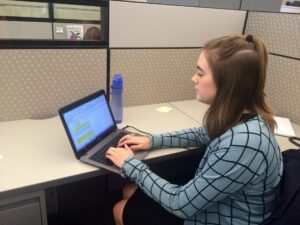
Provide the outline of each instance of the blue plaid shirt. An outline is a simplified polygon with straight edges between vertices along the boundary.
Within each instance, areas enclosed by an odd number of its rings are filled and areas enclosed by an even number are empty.
[[[227,225],[257,225],[268,219],[277,199],[277,194],[283,170],[282,156],[276,140],[266,124],[258,115],[228,130],[219,137],[210,141],[205,128],[196,128],[183,130],[175,132],[152,136],[152,148],[177,147],[193,147],[207,145],[206,151],[192,180],[182,186],[172,184],[150,171],[147,165],[132,157],[128,158],[125,162],[122,169],[122,175],[129,178],[137,183],[144,192],[160,204],[167,210],[173,214],[185,220],[184,225],[196,224]]]

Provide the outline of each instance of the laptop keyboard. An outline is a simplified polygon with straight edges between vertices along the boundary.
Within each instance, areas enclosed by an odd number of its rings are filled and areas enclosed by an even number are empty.
[[[106,158],[106,154],[107,150],[111,147],[116,147],[118,143],[118,142],[122,137],[126,135],[126,133],[121,132],[113,138],[110,142],[105,145],[100,149],[93,155],[89,158],[92,160],[101,163],[111,166],[113,165],[112,161]]]

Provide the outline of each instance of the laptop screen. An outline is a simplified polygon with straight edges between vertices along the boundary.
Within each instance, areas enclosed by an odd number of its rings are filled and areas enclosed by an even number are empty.
[[[75,148],[78,153],[97,139],[102,136],[115,125],[114,121],[111,115],[110,110],[104,95],[101,95],[94,98],[89,101],[79,105],[76,107],[68,111],[63,113],[63,115],[66,125]]]

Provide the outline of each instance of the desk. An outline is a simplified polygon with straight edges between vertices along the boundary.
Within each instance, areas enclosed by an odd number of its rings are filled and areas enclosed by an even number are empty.
[[[0,161],[0,221],[3,222],[7,217],[9,219],[21,213],[23,217],[16,217],[20,222],[14,222],[9,224],[22,224],[25,220],[29,224],[34,225],[47,224],[47,219],[44,193],[45,189],[76,181],[83,180],[93,177],[99,176],[107,173],[106,171],[80,162],[76,160],[60,120],[58,116],[53,118],[42,120],[25,120],[5,122],[0,123],[0,153],[3,158]],[[124,122],[118,126],[121,128],[127,125],[133,126],[141,130],[153,133],[158,133],[200,126],[202,118],[208,106],[194,100],[133,107],[124,108]],[[185,151],[185,149],[176,148],[151,151],[148,155],[147,159],[163,156]],[[277,136],[277,139],[282,149],[293,148],[286,138]],[[156,109],[163,106],[172,107],[171,111],[167,113],[158,112]],[[300,126],[293,124],[296,134],[300,135]],[[28,221],[28,216],[33,219]],[[13,207],[6,210],[8,206]]]
[[[43,191],[48,188],[75,181],[86,179],[106,173],[106,171],[80,162],[76,160],[71,147],[64,130],[59,117],[42,120],[25,120],[4,122],[0,123],[0,153],[3,158],[0,161],[0,206],[26,200],[37,197],[39,201],[33,205],[30,205],[32,214],[36,213],[40,207],[42,214],[42,223],[36,222],[32,222],[32,224],[46,224],[45,203]],[[162,106],[173,107],[167,103],[165,104],[159,104],[124,108],[124,121],[119,127],[130,125],[142,130],[153,133],[157,133],[197,126],[199,124],[175,108],[167,113],[162,113],[155,110]],[[186,150],[177,148],[179,149],[173,149],[155,150],[148,154],[147,159]],[[13,215],[7,213],[7,217]],[[26,210],[21,211],[26,214]]]
[[[202,125],[202,119],[205,113],[209,106],[209,105],[200,102],[196,100],[187,100],[185,101],[181,101],[173,102],[169,103],[175,108],[182,112],[188,116],[199,124]],[[296,146],[289,141],[287,137],[275,135],[276,139],[282,151],[283,150],[294,148],[298,148]],[[292,122],[292,126],[295,132],[296,136],[300,136],[300,126]]]

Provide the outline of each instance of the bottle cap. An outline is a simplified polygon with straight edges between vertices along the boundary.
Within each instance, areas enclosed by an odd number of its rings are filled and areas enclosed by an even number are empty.
[[[120,74],[115,74],[114,78],[113,76],[112,86],[111,86],[112,88],[121,89],[123,88],[123,82],[122,75]]]

